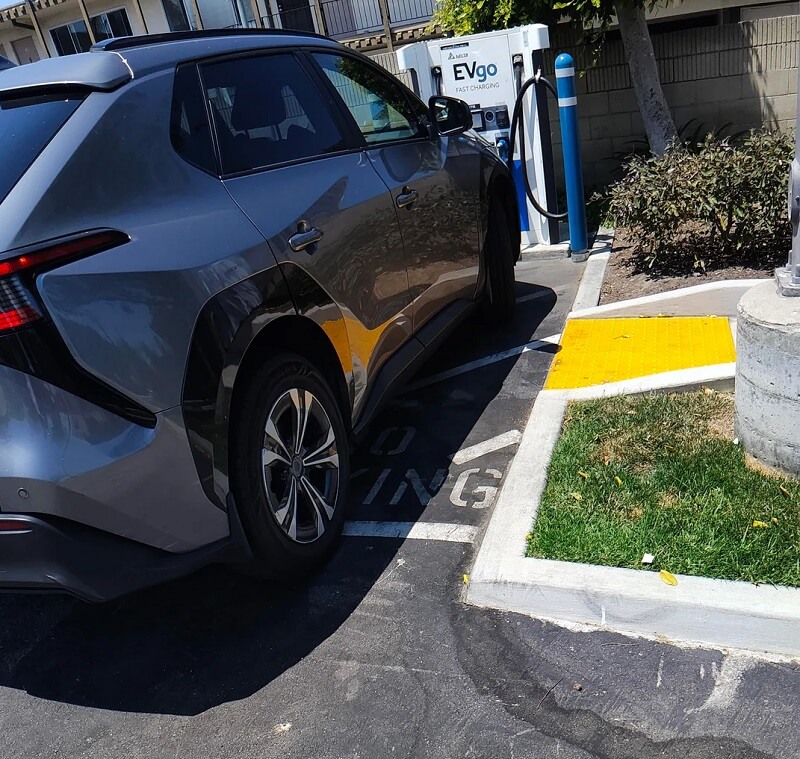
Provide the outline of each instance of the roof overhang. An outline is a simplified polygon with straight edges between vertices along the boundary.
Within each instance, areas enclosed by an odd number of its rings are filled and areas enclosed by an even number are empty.
[[[5,22],[10,22],[14,20],[31,16],[28,2],[23,2],[0,10],[0,23]],[[53,7],[72,1],[70,0],[33,0],[32,5],[35,11],[39,12],[51,7]]]

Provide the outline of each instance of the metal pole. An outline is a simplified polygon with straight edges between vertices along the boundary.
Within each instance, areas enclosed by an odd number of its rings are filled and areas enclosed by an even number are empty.
[[[574,61],[570,54],[562,53],[556,58],[555,67],[564,164],[571,253],[575,261],[586,261],[588,250],[588,236],[580,148]]]
[[[792,231],[791,249],[787,266],[776,269],[775,273],[779,292],[784,296],[791,297],[800,297],[800,131],[796,132],[795,155],[791,165],[789,181],[788,207]],[[800,129],[800,111],[796,117],[796,126]],[[798,70],[798,79],[800,82],[800,70]]]
[[[557,201],[551,130],[549,115],[548,96],[544,85],[540,83],[534,88],[535,96],[535,106],[541,146],[543,165],[545,208],[550,209],[557,209]],[[549,244],[561,243],[559,221],[555,219],[546,219],[549,240]],[[533,50],[531,54],[532,72],[542,71],[544,67],[544,55],[542,50]]]

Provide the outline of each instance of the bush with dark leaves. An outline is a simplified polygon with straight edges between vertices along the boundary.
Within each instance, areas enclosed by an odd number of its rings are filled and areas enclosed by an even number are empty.
[[[624,178],[610,188],[610,214],[617,226],[628,229],[634,257],[643,267],[663,272],[678,273],[737,265],[765,268],[785,262],[791,236],[787,207],[788,170],[794,154],[794,137],[790,134],[762,130],[752,132],[735,145],[728,139],[716,139],[711,135],[690,149],[686,145],[675,146],[660,157],[632,156],[626,166]]]

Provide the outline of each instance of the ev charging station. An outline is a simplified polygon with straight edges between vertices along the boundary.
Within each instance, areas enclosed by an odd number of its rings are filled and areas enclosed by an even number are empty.
[[[542,209],[556,209],[556,196],[547,97],[543,87],[523,87],[524,82],[541,74],[544,50],[550,46],[548,28],[540,23],[511,29],[415,43],[402,47],[396,52],[399,68],[410,72],[416,93],[425,101],[436,94],[456,97],[468,103],[473,116],[473,128],[496,149],[501,158],[511,165],[519,200],[523,246],[540,245],[550,246],[560,243],[558,220],[565,216],[553,213],[544,216],[533,204],[526,189],[526,183]],[[523,89],[523,127],[519,139],[512,139],[511,131],[515,106]],[[508,148],[516,142],[512,163],[508,161]],[[525,157],[524,172],[521,155]]]

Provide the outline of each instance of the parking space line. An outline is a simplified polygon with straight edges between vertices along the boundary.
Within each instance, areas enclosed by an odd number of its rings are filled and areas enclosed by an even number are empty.
[[[427,522],[397,522],[375,521],[351,521],[345,523],[343,531],[344,536],[360,537],[397,538],[465,543],[473,543],[477,533],[477,527],[462,524]]]
[[[452,460],[454,464],[459,465],[466,463],[487,454],[518,443],[521,439],[522,435],[520,431],[516,430],[512,430],[487,440],[459,451],[454,455]]]
[[[552,290],[546,289],[537,292],[522,296],[516,298],[516,303],[521,303],[540,299],[548,296],[553,294]]]
[[[483,367],[530,351],[534,351],[558,345],[561,335],[556,334],[482,358],[424,378],[412,384],[407,388],[406,392],[412,392],[436,383]]]

